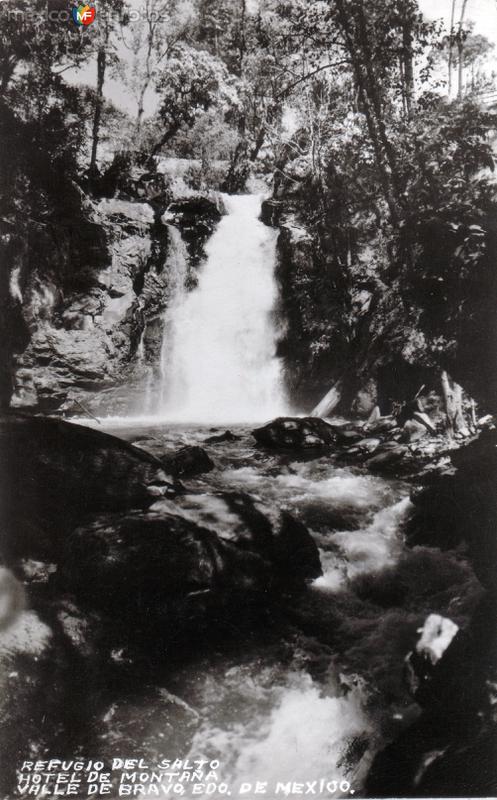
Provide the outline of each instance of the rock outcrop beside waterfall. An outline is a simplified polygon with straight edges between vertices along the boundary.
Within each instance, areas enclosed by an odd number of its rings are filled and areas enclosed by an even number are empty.
[[[124,413],[140,403],[133,395],[133,387],[142,384],[149,365],[156,367],[160,360],[163,318],[170,291],[170,276],[165,265],[171,248],[171,225],[176,226],[187,243],[191,283],[195,281],[194,270],[202,256],[204,245],[223,211],[219,198],[213,193],[202,194],[189,191],[179,196],[161,182],[161,193],[140,190],[141,183],[128,187],[115,198],[96,200],[80,193],[81,202],[67,209],[67,242],[47,226],[34,241],[19,244],[18,253],[12,244],[4,254],[10,283],[6,288],[6,327],[10,332],[4,343],[5,353],[4,400],[15,408],[46,412],[61,411],[83,413],[78,401],[100,413]],[[123,382],[128,382],[129,392],[118,391]]]
[[[394,407],[410,401],[422,386],[432,415],[439,418],[442,408],[439,366],[427,350],[425,338],[418,327],[415,313],[403,305],[398,286],[387,284],[374,259],[374,243],[368,243],[367,233],[350,232],[349,238],[335,225],[326,226],[323,218],[317,223],[308,202],[309,187],[303,182],[300,189],[293,187],[289,195],[287,186],[278,188],[273,198],[263,203],[262,218],[266,223],[279,228],[277,276],[280,288],[279,312],[282,319],[282,335],[278,351],[284,361],[291,395],[301,407],[312,410],[331,386],[336,386],[337,398],[334,413],[367,419],[377,405],[383,414],[390,413]]]
[[[385,252],[383,239],[378,236],[373,222],[358,214],[353,225],[343,221],[339,204],[320,205],[319,194],[305,169],[291,155],[283,172],[275,179],[273,197],[263,203],[261,219],[267,224],[279,229],[277,276],[280,288],[279,312],[282,324],[278,351],[284,362],[290,393],[300,408],[311,411],[332,387],[335,396],[332,412],[348,417],[352,415],[367,419],[376,406],[386,415],[398,406],[411,402],[421,389],[432,418],[442,419],[445,409],[441,378],[442,370],[447,369],[486,412],[496,406],[488,387],[494,379],[495,368],[479,343],[483,332],[474,330],[466,337],[461,334],[463,327],[475,327],[480,314],[478,309],[457,329],[442,318],[432,321],[433,310],[423,305],[429,292],[423,292],[423,276],[419,276],[417,285],[412,287],[392,262],[392,253]],[[494,324],[485,305],[482,331]],[[480,371],[471,367],[469,354],[473,348],[473,364],[480,363]],[[438,326],[442,332],[436,339],[432,331]],[[456,352],[461,353],[461,362],[453,357]],[[483,302],[479,292],[474,303]]]

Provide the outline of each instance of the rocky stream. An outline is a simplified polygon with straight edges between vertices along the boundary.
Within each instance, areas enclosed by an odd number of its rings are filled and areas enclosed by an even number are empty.
[[[265,782],[267,800],[278,800],[280,781],[329,797],[490,796],[495,786],[496,633],[495,608],[497,438],[490,418],[463,441],[448,438],[437,421],[437,400],[431,393],[431,416],[417,406],[384,409],[369,378],[358,387],[348,416],[309,417],[295,411],[277,341],[289,333],[276,312],[282,290],[275,277],[277,233],[258,219],[261,199],[251,196],[177,199],[159,213],[149,202],[103,201],[95,213],[106,220],[112,253],[91,290],[77,286],[63,298],[55,277],[42,285],[36,274],[14,288],[13,301],[22,302],[30,341],[15,360],[13,401],[0,426],[4,494],[0,577],[1,797],[15,798],[21,762],[54,758],[103,760],[125,754],[155,765],[164,758],[219,761],[221,778],[237,796],[248,783]],[[297,267],[306,253],[306,239],[296,230]],[[149,779],[144,777],[135,796],[152,796]],[[123,796],[115,785],[108,797]]]

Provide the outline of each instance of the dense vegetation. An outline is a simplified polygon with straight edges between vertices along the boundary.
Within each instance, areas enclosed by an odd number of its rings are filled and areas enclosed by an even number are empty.
[[[187,178],[192,187],[242,191],[250,174],[274,178],[274,196],[313,235],[312,266],[290,284],[299,295],[285,311],[292,325],[281,352],[294,351],[295,384],[308,383],[314,398],[328,381],[340,379],[347,363],[360,387],[375,369],[385,369],[385,341],[394,363],[447,371],[488,409],[497,398],[497,374],[492,353],[495,331],[496,272],[494,262],[497,241],[493,146],[496,117],[490,102],[493,80],[485,63],[492,46],[465,18],[466,3],[450,31],[423,18],[415,0],[329,0],[269,0],[256,4],[240,0],[146,0],[141,4],[100,0],[94,25],[78,28],[68,16],[64,2],[7,2],[1,4],[0,63],[0,111],[2,146],[11,157],[2,164],[3,287],[16,274],[22,285],[31,260],[47,254],[45,269],[67,291],[91,286],[97,230],[89,228],[91,198],[129,189],[132,177],[155,174],[159,157],[170,156],[192,159]],[[5,359],[24,346],[26,321],[19,320],[14,295],[3,309]],[[117,82],[127,98],[126,111],[109,101]],[[10,395],[7,377],[2,388],[4,403]]]

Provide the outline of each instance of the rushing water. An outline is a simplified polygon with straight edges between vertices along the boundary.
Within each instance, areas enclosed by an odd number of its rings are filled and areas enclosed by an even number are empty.
[[[275,356],[277,327],[274,315],[277,292],[274,275],[276,231],[259,221],[261,198],[256,195],[234,196],[223,195],[227,212],[206,246],[207,257],[199,272],[198,286],[191,291],[185,290],[185,262],[177,234],[172,240],[172,252],[167,261],[172,283],[170,299],[165,318],[158,414],[162,419],[204,422],[227,421],[255,421],[275,416],[285,410],[285,403],[280,360]]]
[[[179,665],[172,663],[158,694],[142,693],[110,708],[107,715],[128,732],[124,743],[130,751],[150,757],[219,759],[221,776],[237,797],[244,782],[267,781],[266,800],[275,800],[276,782],[318,782],[320,797],[359,796],[372,756],[385,740],[409,719],[413,709],[403,683],[403,660],[415,641],[417,628],[431,610],[443,612],[455,585],[468,579],[463,567],[448,556],[421,548],[409,552],[404,546],[401,528],[410,508],[408,485],[341,465],[329,455],[271,453],[257,447],[246,422],[260,422],[286,411],[280,364],[276,356],[275,232],[258,221],[260,198],[253,196],[224,197],[227,211],[210,240],[196,289],[185,289],[187,257],[179,233],[172,227],[168,259],[169,301],[165,315],[159,386],[151,370],[142,408],[150,418],[146,426],[130,419],[103,420],[106,429],[159,456],[175,453],[180,446],[204,444],[208,437],[230,425],[238,440],[205,446],[215,463],[215,470],[183,482],[190,496],[202,495],[202,525],[210,515],[222,526],[213,492],[227,489],[246,492],[268,509],[286,509],[306,524],[319,547],[323,573],[302,595],[283,597],[274,617],[249,632],[234,632],[228,643],[213,632],[213,646],[201,646]],[[113,733],[107,743],[123,748],[123,743]],[[244,795],[251,800],[256,796],[253,788]]]
[[[188,491],[208,497],[210,492],[222,490],[245,491],[267,508],[278,507],[290,511],[309,527],[319,546],[324,575],[315,581],[301,599],[288,601],[289,621],[237,640],[237,636],[226,646],[219,642],[172,671],[167,683],[171,732],[165,735],[164,753],[184,757],[218,759],[222,766],[220,771],[237,796],[243,782],[264,781],[274,787],[277,782],[326,780],[347,781],[358,796],[373,753],[381,744],[377,717],[385,714],[385,700],[376,684],[391,667],[394,677],[387,680],[402,685],[402,625],[413,625],[413,615],[386,610],[356,596],[353,583],[361,576],[377,575],[403,558],[402,523],[409,509],[408,486],[336,464],[329,456],[272,454],[258,448],[246,425],[231,428],[241,438],[237,441],[205,446],[215,463],[214,471],[183,482]],[[109,429],[154,454],[172,453],[185,444],[201,444],[218,429],[180,424],[157,427]],[[400,720],[404,715],[402,690],[398,688],[393,710]],[[338,788],[334,794],[324,790],[321,796],[350,796]],[[151,739],[158,735],[161,723],[152,722]],[[213,515],[217,511],[213,497]]]

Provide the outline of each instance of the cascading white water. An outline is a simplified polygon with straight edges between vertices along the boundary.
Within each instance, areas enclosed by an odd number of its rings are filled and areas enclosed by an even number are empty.
[[[173,355],[176,349],[176,338],[179,332],[176,323],[177,310],[182,304],[187,294],[185,284],[188,268],[188,256],[186,247],[179,230],[172,225],[168,225],[169,241],[168,254],[165,267],[168,277],[168,300],[163,322],[163,329],[160,362],[160,380],[155,409],[155,413],[159,416],[163,416],[164,408],[167,402],[170,383],[174,368]]]
[[[260,421],[285,412],[285,401],[280,360],[275,356],[277,331],[274,315],[277,291],[274,275],[276,232],[259,221],[261,198],[256,195],[232,196],[225,195],[223,199],[228,213],[222,219],[206,247],[207,258],[200,270],[198,286],[190,292],[184,290],[173,292],[166,315],[164,334],[159,416],[168,420],[213,422]]]

